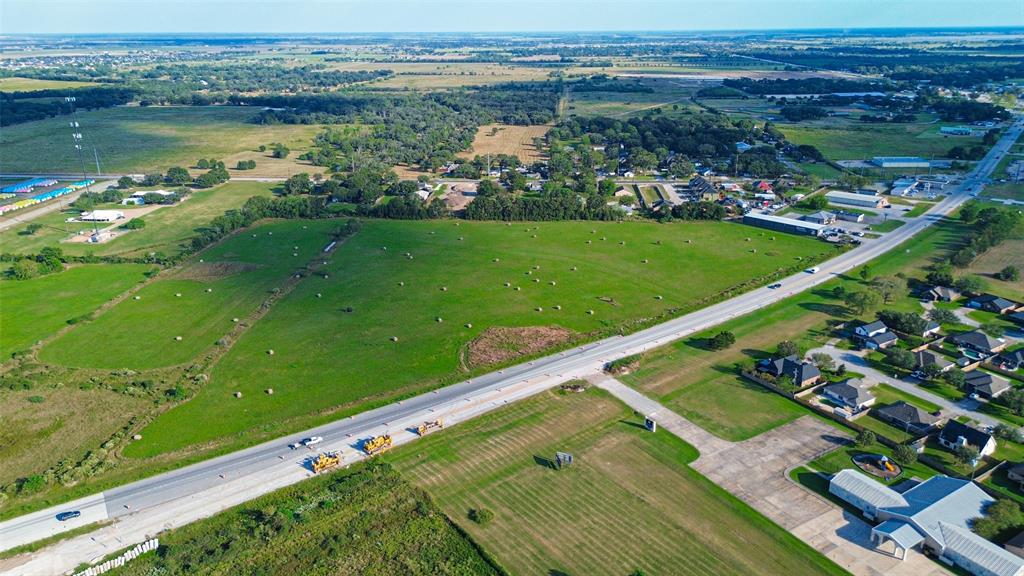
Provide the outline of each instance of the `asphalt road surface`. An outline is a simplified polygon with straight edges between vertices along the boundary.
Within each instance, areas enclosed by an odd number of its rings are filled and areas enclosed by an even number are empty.
[[[14,568],[0,564],[2,574],[35,574],[44,565],[46,570],[63,571],[112,551],[102,538],[107,531],[124,547],[139,542],[163,529],[202,517],[310,476],[306,459],[316,452],[290,449],[288,443],[313,435],[325,438],[318,450],[343,450],[347,464],[358,459],[361,439],[387,431],[400,444],[416,438],[410,428],[424,421],[443,417],[449,424],[471,418],[515,400],[546,390],[564,381],[601,370],[605,362],[642,352],[757,310],[815,286],[863,264],[896,247],[979,193],[989,174],[1024,129],[1024,123],[1018,120],[958,187],[926,213],[878,239],[865,240],[862,245],[820,265],[817,274],[799,273],[783,280],[781,289],[764,287],[630,335],[613,337],[433,391],[332,423],[118,487],[84,499],[0,523],[0,551],[44,538],[89,522],[112,519],[135,529],[129,536],[112,527],[61,542]],[[57,513],[80,508],[84,516],[75,522],[61,523],[54,518]],[[174,519],[167,520],[168,511],[174,511]]]

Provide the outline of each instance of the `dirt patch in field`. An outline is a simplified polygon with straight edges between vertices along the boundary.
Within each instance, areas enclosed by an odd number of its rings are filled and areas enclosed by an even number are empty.
[[[255,264],[239,262],[197,262],[185,268],[175,275],[175,279],[192,280],[202,282],[210,282],[259,268],[260,266]]]
[[[497,154],[516,155],[523,163],[531,163],[543,158],[543,148],[538,146],[539,141],[534,140],[544,138],[550,127],[546,125],[522,126],[491,124],[480,127],[469,150],[458,155],[463,158],[471,158],[476,155]]]
[[[463,364],[468,368],[474,368],[501,363],[520,357],[529,356],[566,342],[574,337],[575,331],[555,326],[542,326],[540,327],[523,327],[519,328],[499,327],[489,328],[468,344],[463,353]]]
[[[446,184],[443,192],[440,197],[446,204],[449,210],[456,212],[463,210],[477,197],[475,183],[459,183],[455,184]]]

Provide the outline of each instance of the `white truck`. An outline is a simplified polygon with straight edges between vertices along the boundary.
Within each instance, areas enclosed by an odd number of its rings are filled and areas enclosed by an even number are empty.
[[[811,274],[815,274],[819,272],[820,268],[816,266],[812,267],[805,270],[805,272]]]

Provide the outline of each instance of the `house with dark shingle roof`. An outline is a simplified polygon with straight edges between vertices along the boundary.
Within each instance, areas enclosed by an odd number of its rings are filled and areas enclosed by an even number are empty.
[[[942,355],[926,348],[918,351],[914,353],[915,357],[915,369],[922,372],[926,366],[934,365],[937,366],[940,372],[946,372],[954,366],[954,362],[949,360]]]
[[[956,300],[960,297],[960,293],[953,288],[944,286],[932,286],[924,292],[923,297],[932,301],[949,302]]]
[[[984,371],[976,369],[966,373],[965,377],[964,390],[969,394],[975,394],[990,401],[1009,390],[1012,386],[1007,380]]]
[[[1019,348],[1010,352],[1004,351],[994,359],[994,363],[1002,369],[1013,371],[1024,367],[1024,348]]]
[[[916,436],[928,434],[945,420],[940,414],[932,414],[925,410],[901,400],[892,404],[876,408],[872,411],[873,415],[879,419]]]
[[[1000,314],[1005,314],[1016,309],[1018,305],[1016,302],[991,294],[985,293],[972,298],[966,303],[967,307],[973,308]]]
[[[1019,324],[1024,325],[1024,310],[1022,310],[1008,315],[1009,320]]]
[[[1024,559],[973,533],[970,528],[974,520],[985,515],[988,507],[996,501],[973,482],[941,475],[930,478],[904,492],[900,493],[853,469],[844,469],[830,479],[829,492],[859,509],[867,518],[881,522],[871,529],[871,543],[876,546],[892,543],[896,548],[895,556],[905,561],[909,549],[928,550],[941,560],[956,565],[972,574],[988,576],[1021,576],[1024,572]]]
[[[802,388],[817,383],[821,377],[821,373],[816,366],[808,362],[802,361],[796,354],[786,357],[761,361],[758,365],[758,371],[767,373],[776,378],[787,376],[791,378],[796,386]]]
[[[950,420],[943,427],[938,437],[939,444],[953,451],[961,446],[968,445],[975,447],[981,456],[991,455],[996,450],[996,440],[992,435],[954,420]]]
[[[991,337],[978,329],[973,331],[957,334],[950,337],[950,341],[957,345],[988,355],[992,355],[1004,349],[1007,344],[1005,341]]]
[[[821,391],[822,395],[834,402],[850,410],[855,413],[865,410],[875,403],[876,399],[867,389],[866,385],[858,379],[851,379],[846,381],[832,384],[825,386]]]

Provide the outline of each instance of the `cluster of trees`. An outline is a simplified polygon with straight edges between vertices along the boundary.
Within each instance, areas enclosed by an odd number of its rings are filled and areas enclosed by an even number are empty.
[[[9,272],[10,277],[17,280],[25,280],[59,271],[63,269],[63,254],[61,249],[56,247],[44,247],[37,255],[30,257],[23,257],[14,261]]]
[[[195,178],[194,186],[198,188],[209,188],[228,181],[230,176],[223,162],[215,160],[209,164],[210,168],[208,172],[206,172]]]
[[[331,215],[326,206],[326,198],[322,196],[301,195],[276,198],[257,196],[249,198],[241,208],[228,211],[212,220],[208,225],[200,229],[198,234],[191,240],[191,246],[194,251],[200,250],[233,232],[264,218],[323,218]]]
[[[6,126],[58,116],[71,113],[72,105],[64,100],[69,94],[75,98],[74,106],[79,110],[88,110],[104,108],[125,104],[132,101],[136,96],[136,92],[131,89],[116,87],[87,87],[68,90],[43,90],[24,92],[0,92],[0,108],[3,112],[0,116],[0,126]]]
[[[539,197],[522,197],[505,194],[493,196],[479,197],[467,206],[462,217],[471,220],[489,220],[512,221],[599,220],[608,221],[621,219],[623,214],[622,210],[607,205],[604,198],[596,195],[584,197],[568,191],[546,194]]]
[[[707,344],[711,350],[723,350],[728,348],[735,344],[736,338],[732,332],[728,331],[721,331],[708,339]]]
[[[635,79],[629,79],[612,76],[605,74],[599,74],[579,80],[570,84],[569,87],[573,92],[607,92],[630,93],[654,93],[654,88]]]
[[[883,115],[874,115],[864,114],[859,117],[859,121],[866,123],[908,123],[915,122],[917,117],[912,113],[902,113],[889,116]]]
[[[83,192],[70,206],[74,208],[83,211],[91,210],[96,204],[113,203],[119,203],[124,197],[123,192],[116,188],[109,188],[100,192]]]
[[[954,253],[950,260],[953,265],[959,267],[966,267],[979,255],[1001,243],[1011,236],[1021,219],[1020,213],[1016,211],[994,207],[983,207],[975,202],[970,202],[961,207],[960,216],[962,221],[971,224],[972,228],[968,244]]]
[[[972,100],[938,97],[929,98],[927,104],[945,121],[962,121],[969,122],[998,119],[1003,120],[1010,118],[1010,113],[1002,107],[994,104]]]
[[[959,145],[951,148],[947,153],[947,157],[951,159],[971,161],[981,160],[985,155],[987,150],[984,146],[978,145],[968,147]]]
[[[673,218],[684,220],[722,220],[726,215],[726,209],[720,204],[712,202],[699,201],[701,202],[687,202],[672,206],[670,213]]]
[[[780,114],[786,119],[792,122],[799,122],[805,120],[815,120],[827,117],[828,114],[826,109],[820,106],[812,104],[789,104],[784,106],[780,110]]]
[[[901,312],[893,310],[883,310],[877,313],[878,320],[882,321],[886,326],[900,333],[919,336],[923,333],[927,326],[927,321],[917,314],[910,312]]]
[[[724,86],[740,90],[748,94],[762,95],[779,94],[798,94],[802,95],[839,93],[844,92],[883,92],[891,88],[888,83],[881,83],[874,81],[831,78],[770,79],[735,78],[722,80]]]
[[[972,531],[984,538],[997,541],[1004,540],[1017,534],[1024,528],[1024,514],[1017,503],[1005,498],[1000,498],[986,508],[984,516],[973,519],[971,525]]]
[[[251,170],[256,168],[256,160],[239,160],[236,165],[235,170]]]
[[[734,164],[734,169],[737,174],[748,174],[754,177],[771,178],[776,178],[787,172],[787,166],[779,161],[776,149],[770,146],[757,146],[737,155]]]

